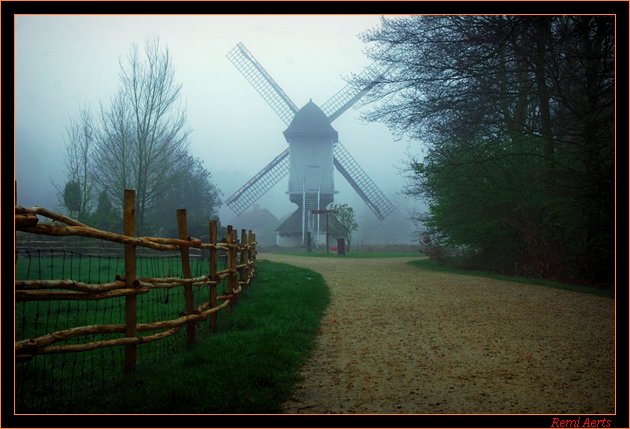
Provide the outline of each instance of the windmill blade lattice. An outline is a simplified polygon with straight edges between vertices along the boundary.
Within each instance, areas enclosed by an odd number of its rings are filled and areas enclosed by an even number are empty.
[[[334,145],[334,164],[337,169],[346,179],[356,192],[357,192],[379,220],[382,220],[393,211],[395,207],[369,177],[347,150],[339,141]]]
[[[357,89],[352,83],[345,86],[321,106],[322,110],[326,115],[331,123],[353,105],[365,94],[382,81],[384,75],[390,69],[379,68],[375,63],[364,70],[356,79],[371,82],[362,89]]]
[[[297,107],[274,80],[265,70],[245,47],[240,41],[232,50],[228,52],[227,57],[246,79],[278,115],[283,120],[286,125],[290,123],[298,109]]]
[[[248,208],[279,181],[288,174],[289,168],[289,149],[287,148],[226,200],[226,204],[238,215],[244,212]]]

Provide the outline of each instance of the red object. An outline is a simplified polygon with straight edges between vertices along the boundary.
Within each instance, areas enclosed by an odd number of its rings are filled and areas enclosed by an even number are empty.
[[[332,246],[331,249],[331,251],[336,252],[337,250],[337,246]]]

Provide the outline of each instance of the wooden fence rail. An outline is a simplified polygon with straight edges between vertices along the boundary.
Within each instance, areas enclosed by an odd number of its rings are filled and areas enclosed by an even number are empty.
[[[253,231],[241,230],[240,243],[231,225],[227,226],[226,243],[217,243],[217,221],[209,221],[209,243],[187,235],[186,209],[177,210],[178,238],[140,237],[135,236],[135,190],[125,190],[123,213],[123,223],[124,235],[96,229],[63,215],[40,207],[27,208],[15,206],[15,230],[38,234],[58,236],[68,235],[93,238],[124,244],[124,276],[117,275],[111,282],[95,284],[66,279],[58,280],[15,280],[15,301],[98,300],[125,297],[125,324],[99,324],[69,328],[15,342],[16,360],[26,361],[39,354],[81,352],[106,347],[125,346],[124,371],[133,371],[136,366],[136,346],[171,336],[186,325],[187,345],[194,345],[196,334],[196,322],[210,318],[210,328],[215,329],[217,312],[236,303],[240,294],[253,281],[256,265],[256,240]],[[137,323],[137,296],[159,289],[179,288],[184,288],[185,310],[175,318],[147,323]],[[179,250],[182,267],[182,277],[137,277],[136,266],[136,247],[144,247],[161,251]],[[209,249],[208,275],[192,277],[189,248]],[[124,334],[124,337],[106,339],[78,344],[54,344],[69,339],[98,334]],[[208,300],[195,307],[193,291],[194,287],[208,287]],[[217,263],[219,252],[227,253],[227,268],[218,272]],[[217,295],[217,285],[227,280],[225,292],[221,295]],[[54,223],[40,223],[38,216],[49,218]],[[151,333],[144,336],[138,333]]]

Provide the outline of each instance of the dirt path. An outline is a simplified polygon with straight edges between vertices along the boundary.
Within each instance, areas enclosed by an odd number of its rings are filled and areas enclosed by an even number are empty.
[[[304,380],[284,407],[286,413],[549,413],[614,413],[614,300],[585,294],[476,277],[420,270],[406,264],[411,258],[370,259],[312,258],[260,253],[258,258],[300,266],[322,273],[331,291],[331,302],[323,319],[313,356],[302,370]]]

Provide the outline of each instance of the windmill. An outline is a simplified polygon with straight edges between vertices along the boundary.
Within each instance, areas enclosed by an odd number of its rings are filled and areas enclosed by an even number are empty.
[[[281,246],[297,246],[305,243],[306,236],[309,231],[316,242],[322,242],[323,227],[320,229],[319,216],[313,212],[322,212],[334,199],[333,166],[341,173],[379,220],[383,220],[395,208],[338,140],[338,133],[330,124],[381,81],[382,74],[373,68],[366,69],[359,77],[370,83],[360,90],[348,84],[319,107],[311,100],[299,109],[240,41],[226,56],[288,127],[283,133],[289,146],[228,198],[225,203],[238,215],[242,213],[285,176],[289,174],[288,192],[290,201],[298,205],[298,209],[277,228],[277,244]]]

